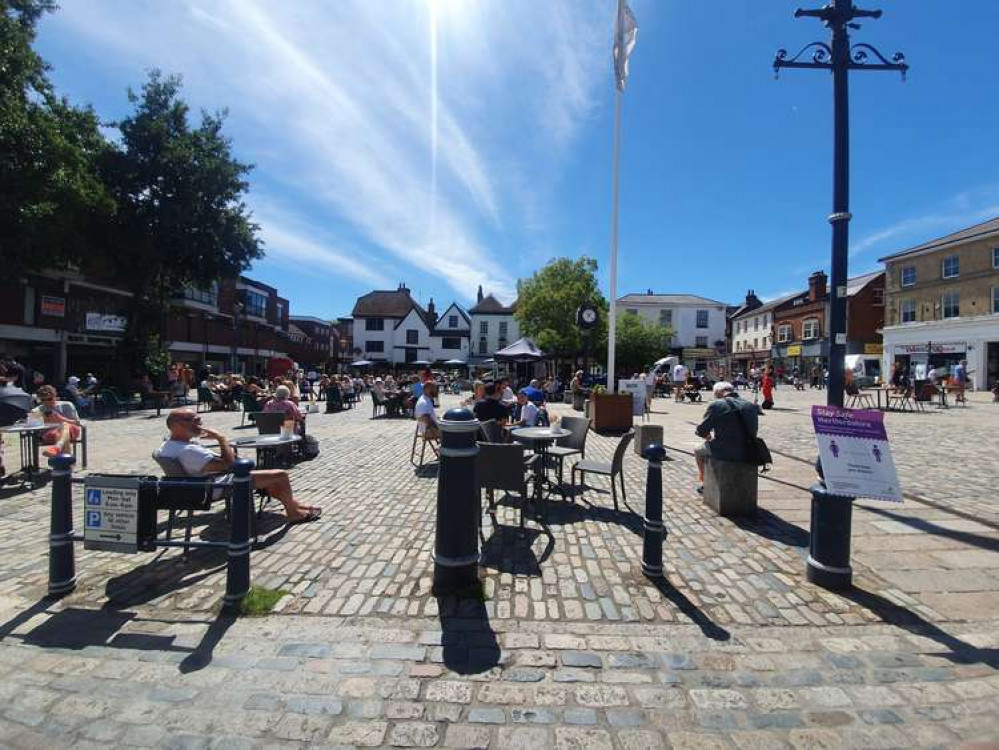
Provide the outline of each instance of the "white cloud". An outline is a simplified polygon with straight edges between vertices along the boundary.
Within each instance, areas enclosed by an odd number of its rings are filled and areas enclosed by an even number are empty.
[[[999,186],[988,186],[974,190],[965,191],[943,202],[935,211],[905,218],[867,235],[850,245],[851,258],[881,245],[883,252],[893,252],[904,248],[886,245],[891,240],[896,245],[903,241],[907,244],[915,244],[932,239],[936,234],[956,231],[978,222],[999,216]]]
[[[229,107],[228,129],[241,156],[257,164],[252,180],[281,195],[282,215],[273,226],[267,208],[254,198],[271,256],[299,257],[314,251],[329,266],[342,265],[352,277],[370,282],[381,273],[343,263],[353,255],[338,248],[350,246],[395,269],[407,264],[444,280],[462,299],[472,297],[478,284],[511,298],[519,258],[498,258],[489,245],[512,246],[526,225],[537,230],[547,184],[554,182],[562,155],[594,108],[595,90],[611,81],[607,72],[612,2],[595,7],[554,0],[540,10],[529,0],[441,1],[438,22],[438,173],[436,201],[431,196],[430,60],[429,3],[348,1],[275,4],[257,0],[190,0],[183,6],[176,3],[65,3],[52,22],[77,39],[105,67],[137,84],[142,68],[156,67],[185,76],[185,94],[194,106]],[[332,238],[351,237],[349,246]]]

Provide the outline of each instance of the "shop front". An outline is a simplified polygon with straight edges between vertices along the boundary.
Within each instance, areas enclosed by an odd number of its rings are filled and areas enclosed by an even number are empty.
[[[928,370],[953,366],[966,359],[969,379],[976,389],[983,390],[992,386],[999,378],[999,315],[911,324],[884,328],[883,332],[884,344],[884,371],[889,373],[897,362],[914,378]]]

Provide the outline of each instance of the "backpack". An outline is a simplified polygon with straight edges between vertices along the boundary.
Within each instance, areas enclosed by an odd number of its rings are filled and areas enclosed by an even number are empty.
[[[315,436],[306,434],[302,439],[300,451],[303,460],[310,460],[318,457],[320,450],[319,441]]]

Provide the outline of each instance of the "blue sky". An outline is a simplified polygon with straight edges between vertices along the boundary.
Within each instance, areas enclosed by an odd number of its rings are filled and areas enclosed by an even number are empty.
[[[610,227],[613,82],[610,53],[614,0],[301,0],[290,4],[255,0],[63,0],[61,9],[41,22],[38,44],[60,92],[79,102],[91,102],[108,121],[127,111],[126,88],[140,86],[149,67],[184,76],[185,95],[194,108],[229,109],[226,129],[240,158],[255,164],[250,199],[269,253],[250,273],[290,297],[292,313],[329,317],[349,313],[356,295],[405,282],[424,303],[472,302],[479,283],[509,301],[517,283],[554,256],[596,256],[606,295]],[[619,291],[689,292],[736,303],[750,286],[765,298],[802,288],[810,271],[828,266],[831,175],[831,81],[820,71],[784,71],[776,82],[770,65],[776,50],[828,39],[819,21],[791,17],[799,2],[633,0],[639,30],[622,117]],[[851,75],[852,175],[851,275],[874,269],[880,256],[999,214],[999,117],[994,54],[999,5],[992,0],[882,0],[883,19],[865,22],[853,41],[872,43],[887,55],[902,50],[913,68],[905,84],[893,73],[862,72]]]

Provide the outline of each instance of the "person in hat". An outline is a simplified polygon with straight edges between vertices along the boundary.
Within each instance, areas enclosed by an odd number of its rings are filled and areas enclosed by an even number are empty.
[[[80,388],[80,378],[76,376],[70,376],[67,380],[65,389],[69,396],[70,400],[79,412],[84,413],[90,409],[92,402],[84,393]]]

